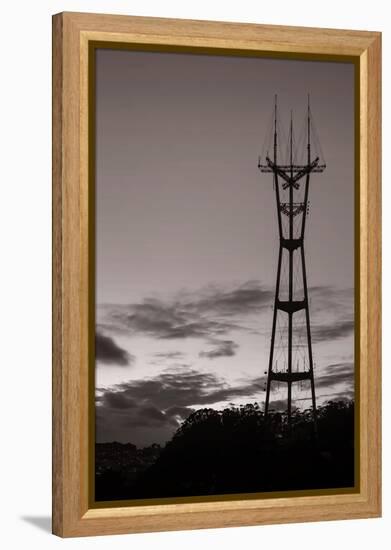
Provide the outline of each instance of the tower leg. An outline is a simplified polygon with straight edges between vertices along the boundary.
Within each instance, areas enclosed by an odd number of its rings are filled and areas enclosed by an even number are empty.
[[[287,399],[288,419],[288,431],[292,430],[291,429],[291,418],[292,398],[292,382],[290,381],[288,381],[287,386]]]
[[[279,252],[276,284],[275,297],[273,316],[272,332],[271,341],[269,360],[266,394],[265,409],[265,417],[267,417],[269,408],[270,395],[271,379],[271,374],[273,366],[274,348],[277,317],[277,301],[279,296],[280,280],[281,271],[282,255],[282,247],[280,244]]]
[[[293,321],[293,313],[289,311],[288,326],[288,373],[290,378],[292,372],[292,343]],[[292,302],[293,298],[293,257],[294,251],[290,247],[289,252],[289,302]],[[289,191],[289,237],[291,241],[293,238],[293,187],[291,184]],[[292,384],[291,380],[288,380],[287,410],[288,418],[288,433],[291,429],[292,389]],[[291,119],[291,167],[292,165],[292,117]],[[291,170],[291,177],[293,177],[293,173]]]
[[[304,248],[304,244],[301,247],[301,255],[302,271],[303,281],[304,297],[306,304],[305,312],[306,318],[307,343],[309,359],[310,378],[311,388],[312,409],[313,411],[314,429],[316,435],[317,433],[317,420],[316,397],[315,392],[314,373],[313,362],[312,347],[311,334],[310,321],[309,308],[308,293],[306,271],[305,255]]]

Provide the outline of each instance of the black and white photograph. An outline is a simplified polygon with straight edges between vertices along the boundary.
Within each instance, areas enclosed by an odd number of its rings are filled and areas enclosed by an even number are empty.
[[[352,490],[357,482],[355,424],[358,395],[356,380],[355,235],[356,176],[355,171],[355,64],[347,62],[289,58],[132,50],[106,47],[96,49],[94,82],[95,186],[95,350],[94,375],[95,399],[94,494],[96,502],[281,493],[300,491]]]

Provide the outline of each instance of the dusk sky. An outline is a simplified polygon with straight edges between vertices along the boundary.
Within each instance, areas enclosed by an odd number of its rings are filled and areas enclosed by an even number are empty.
[[[318,405],[330,399],[354,397],[354,69],[352,64],[339,63],[106,50],[97,51],[96,74],[96,359],[97,441],[129,441],[139,446],[165,442],[193,409],[259,402],[263,408],[265,377],[268,362],[278,250],[278,231],[272,175],[260,173],[256,164],[271,122],[274,94],[278,94],[279,114],[287,132],[292,108],[297,137],[303,125],[309,92],[312,110],[327,166],[325,173],[312,175],[310,191],[310,208],[305,241],[317,398]],[[295,406],[310,407],[308,387],[294,389]],[[271,394],[277,409],[286,395],[286,385]]]

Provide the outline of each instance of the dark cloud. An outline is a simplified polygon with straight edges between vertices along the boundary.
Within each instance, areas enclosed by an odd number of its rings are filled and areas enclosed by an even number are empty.
[[[234,330],[242,330],[254,332],[254,328],[247,327],[245,321],[252,315],[260,315],[263,309],[273,305],[274,288],[266,287],[258,281],[248,281],[243,284],[229,287],[209,286],[194,292],[182,292],[174,296],[172,300],[163,300],[156,298],[147,298],[138,303],[123,305],[108,305],[100,306],[101,326],[109,331],[129,334],[142,333],[158,339],[175,339],[196,338],[207,339],[224,337]],[[353,314],[353,289],[338,289],[328,286],[314,286],[309,289],[312,324],[312,338],[314,343],[336,340],[351,335],[354,329]],[[159,354],[156,359],[171,359],[181,353],[176,351]]]
[[[155,377],[125,382],[112,387],[99,389],[96,401],[96,426],[97,440],[101,441],[117,439],[124,442],[129,441],[141,445],[157,442],[161,443],[169,439],[179,425],[196,409],[207,406],[216,407],[220,403],[233,403],[239,400],[258,400],[263,397],[265,376],[247,380],[240,384],[230,385],[223,379],[211,373],[201,372],[191,368],[184,370],[178,368],[164,371]],[[329,365],[325,374],[315,377],[316,390],[327,389],[343,384],[346,389],[330,394],[335,401],[354,395],[354,369],[352,363],[337,363]],[[286,410],[286,399],[272,401],[270,405],[274,410]]]
[[[271,304],[274,297],[274,290],[266,288],[261,285],[259,281],[247,281],[247,282],[235,288],[231,289],[210,288],[205,294],[197,303],[198,308],[205,311],[215,311],[222,315],[233,316],[240,314],[247,314],[258,311],[259,309]]]
[[[157,299],[147,299],[140,303],[122,307],[114,310],[111,315],[111,320],[113,328],[119,326],[120,330],[126,329],[131,333],[143,333],[159,339],[169,339],[202,338],[211,336],[224,334],[233,328],[229,323],[200,314],[194,307],[177,302],[169,303],[164,302]]]
[[[197,405],[213,404],[218,402],[256,394],[263,389],[264,378],[255,378],[243,384],[234,386],[229,385],[222,379],[211,373],[201,372],[191,368],[184,370],[177,369],[165,371],[153,378],[131,381],[116,385],[109,391],[120,392],[139,402],[149,401],[163,410],[173,406],[183,406],[187,407]]]
[[[199,321],[201,320],[190,319],[189,315],[174,305],[165,304],[155,299],[149,299],[140,304],[133,305],[133,312],[126,317],[125,322],[130,329],[136,332],[143,332],[159,338],[173,338],[198,337],[203,336],[208,333],[207,326]]]
[[[181,351],[181,345],[178,341],[170,345],[175,349],[150,354],[151,363],[171,366],[155,377],[129,381],[100,391],[97,400],[97,439],[101,441],[115,439],[143,444],[166,441],[191,411],[204,406],[218,407],[220,403],[233,403],[263,399],[265,377],[255,378],[233,386],[214,374],[198,371],[186,362],[186,353]],[[170,300],[151,298],[133,304],[100,306],[101,327],[114,333],[141,334],[163,340],[193,338],[201,339],[205,344],[198,356],[205,358],[232,357],[237,353],[240,334],[232,340],[230,332],[234,330],[249,331],[252,324],[262,316],[263,309],[273,304],[274,289],[265,288],[256,281],[249,281],[244,284],[224,288],[210,286],[195,292],[183,291]],[[352,309],[352,291],[334,289],[330,287],[311,287],[310,292],[313,343],[332,342],[352,335],[354,328]],[[344,395],[354,390],[354,372],[352,363],[334,363],[315,378],[317,392],[332,392],[334,388]],[[278,409],[285,406],[285,401],[272,403]]]
[[[162,411],[157,408],[153,406],[145,406],[147,407],[140,408],[139,413],[140,417],[145,419],[148,425],[149,421],[160,423],[165,422],[166,418],[166,415]]]
[[[103,335],[99,332],[96,332],[95,339],[95,354],[96,360],[102,363],[124,366],[131,365],[135,360],[134,356],[125,350],[119,347],[111,337]]]
[[[165,301],[155,298],[147,298],[139,303],[125,305],[101,306],[102,326],[109,330],[132,333],[143,333],[161,339],[207,338],[224,335],[234,329],[243,329],[241,322],[244,316],[251,314],[270,304],[273,298],[273,291],[262,287],[258,281],[249,281],[244,284],[226,289],[211,286],[192,293],[188,292],[183,292],[174,297],[171,301]]]
[[[354,363],[336,363],[328,366],[326,370],[326,374],[319,376],[315,376],[315,385],[316,389],[323,388],[330,388],[338,384],[344,384],[350,389],[354,389]]]
[[[223,357],[231,357],[235,355],[236,351],[240,346],[231,340],[223,340],[221,341],[214,341],[212,349],[205,351],[201,351],[199,354],[200,357],[205,357],[211,359]]]
[[[136,404],[135,400],[131,398],[123,392],[105,392],[104,395],[99,397],[99,402],[105,406],[105,407],[117,409],[126,409],[135,408]]]
[[[205,373],[192,369],[182,370],[176,369],[166,371],[155,377],[147,379],[130,381],[105,389],[100,389],[96,401],[96,432],[98,441],[111,440],[129,441],[133,442],[136,436],[146,444],[145,434],[138,434],[134,429],[143,427],[148,430],[150,441],[160,442],[169,437],[181,423],[195,409],[206,405],[211,406],[222,401],[229,402],[241,397],[250,398],[260,394],[263,390],[264,378],[251,379],[240,385],[230,386],[225,381],[211,373]]]
[[[315,343],[327,341],[331,341],[349,336],[353,333],[354,329],[354,320],[352,319],[350,320],[342,320],[331,322],[324,323],[323,325],[319,325],[313,326],[311,331],[312,335],[312,341]]]

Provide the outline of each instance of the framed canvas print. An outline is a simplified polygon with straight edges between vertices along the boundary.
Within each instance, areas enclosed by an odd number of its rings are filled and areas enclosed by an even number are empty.
[[[380,175],[380,33],[69,13],[53,17],[53,532],[61,537],[380,516]]]

